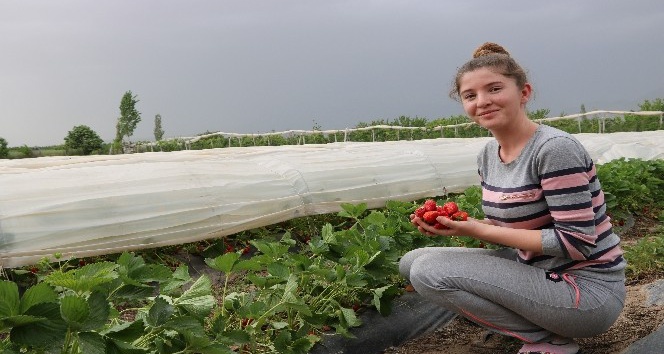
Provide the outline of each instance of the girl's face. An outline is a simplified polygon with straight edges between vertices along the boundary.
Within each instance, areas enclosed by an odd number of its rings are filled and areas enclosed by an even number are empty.
[[[509,127],[521,118],[527,118],[525,111],[525,105],[531,96],[531,85],[525,84],[523,88],[517,87],[515,80],[495,72],[488,68],[481,68],[462,75],[459,82],[459,89],[461,101],[466,114],[479,125],[490,130],[498,130]]]

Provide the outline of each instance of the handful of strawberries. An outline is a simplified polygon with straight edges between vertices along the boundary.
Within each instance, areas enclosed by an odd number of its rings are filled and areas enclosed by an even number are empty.
[[[465,211],[459,210],[458,205],[452,201],[447,202],[442,205],[437,205],[436,201],[432,199],[427,199],[422,206],[418,207],[415,211],[414,214],[428,224],[432,225],[437,229],[447,229],[447,227],[436,220],[439,216],[441,216],[458,221],[465,221],[468,217],[468,213]]]

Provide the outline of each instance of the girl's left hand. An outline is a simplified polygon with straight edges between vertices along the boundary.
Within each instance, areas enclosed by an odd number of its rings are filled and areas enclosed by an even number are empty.
[[[421,233],[428,236],[468,236],[473,237],[473,230],[479,222],[478,220],[471,218],[465,221],[458,221],[452,220],[446,217],[439,216],[436,220],[441,224],[447,227],[446,229],[438,229],[419,218],[414,215],[411,215],[411,223],[418,228]]]

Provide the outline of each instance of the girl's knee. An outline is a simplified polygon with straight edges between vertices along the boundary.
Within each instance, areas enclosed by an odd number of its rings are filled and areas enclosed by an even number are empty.
[[[419,252],[415,252],[418,250],[413,250],[408,252],[403,256],[402,257],[399,262],[399,271],[402,277],[406,278],[406,279],[410,280],[410,275],[411,267],[413,262],[417,257]]]
[[[420,293],[427,289],[438,288],[442,286],[437,280],[440,276],[439,271],[441,270],[433,269],[437,267],[432,267],[430,258],[426,255],[422,255],[413,260],[410,266],[410,281],[414,288]]]

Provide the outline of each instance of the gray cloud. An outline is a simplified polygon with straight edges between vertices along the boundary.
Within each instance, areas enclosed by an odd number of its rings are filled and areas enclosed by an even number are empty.
[[[376,119],[393,119],[401,115],[437,118],[462,113],[459,105],[446,96],[456,69],[468,58],[476,46],[487,40],[503,44],[529,72],[537,94],[530,108],[549,108],[552,114],[577,113],[582,103],[589,109],[636,110],[643,100],[664,97],[663,66],[664,3],[658,0],[631,2],[612,0],[537,2],[518,0],[506,4],[486,0],[460,3],[437,1],[325,1],[297,0],[275,1],[139,1],[88,2],[79,0],[59,2],[45,1],[0,2],[0,134],[11,146],[59,144],[74,125],[88,124],[106,140],[113,139],[120,98],[129,89],[140,99],[137,107],[143,118],[133,138],[151,139],[154,115],[161,114],[167,137],[189,136],[208,131],[253,133],[292,129],[310,129],[316,121],[325,129],[341,129]]]

